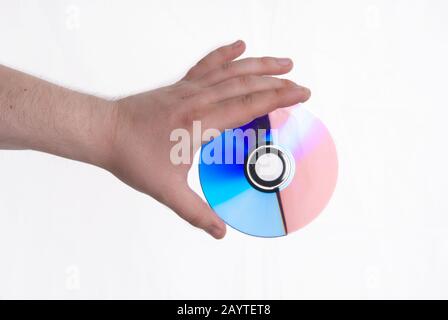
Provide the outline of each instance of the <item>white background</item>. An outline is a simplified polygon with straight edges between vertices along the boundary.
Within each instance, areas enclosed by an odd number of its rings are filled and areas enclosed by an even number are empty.
[[[261,239],[249,237],[230,229],[225,240],[217,241],[190,226],[156,201],[131,189],[106,172],[91,166],[31,151],[0,151],[0,298],[368,298],[448,298],[448,158],[447,145],[448,3],[444,1],[372,1],[84,1],[0,1],[0,63],[31,73],[69,87],[108,97],[120,96],[167,84],[176,80],[200,57],[215,47],[241,38],[247,42],[247,55],[274,55],[291,57],[296,62],[290,78],[312,88],[313,96],[307,104],[328,126],[337,144],[340,166],[338,185],[330,204],[313,223],[292,235],[277,239]]]

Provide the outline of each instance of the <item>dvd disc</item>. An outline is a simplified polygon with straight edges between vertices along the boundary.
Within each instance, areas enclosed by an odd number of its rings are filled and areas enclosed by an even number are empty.
[[[338,165],[335,145],[327,129],[321,121],[302,106],[296,106],[280,109],[261,117],[239,128],[227,130],[221,135],[203,146],[200,154],[199,173],[202,190],[209,204],[218,215],[222,219],[230,226],[249,235],[264,237],[277,237],[286,235],[303,227],[315,218],[324,208],[328,202],[336,185]]]

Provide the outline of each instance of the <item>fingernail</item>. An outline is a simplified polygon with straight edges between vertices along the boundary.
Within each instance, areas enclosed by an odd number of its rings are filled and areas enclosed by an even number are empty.
[[[292,63],[291,59],[287,58],[278,58],[276,59],[278,64],[282,66],[287,66],[291,64],[292,64]]]
[[[241,46],[243,42],[240,40],[237,41],[232,44],[232,48],[237,48]]]
[[[311,94],[311,90],[309,88],[305,87],[303,87],[309,97]]]
[[[294,90],[297,90],[297,92],[301,91],[299,92],[303,94],[304,92],[305,94],[305,95],[309,97],[311,94],[311,92],[309,88],[297,85],[297,88]]]
[[[310,93],[310,89],[306,87],[298,85],[297,86],[299,89]]]

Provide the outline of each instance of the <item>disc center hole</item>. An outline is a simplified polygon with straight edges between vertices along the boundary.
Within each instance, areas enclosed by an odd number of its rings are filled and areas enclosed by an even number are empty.
[[[282,174],[284,170],[284,166],[282,161],[277,154],[273,153],[266,153],[257,158],[255,164],[255,172],[257,176],[261,179],[265,181],[273,181],[279,178]]]

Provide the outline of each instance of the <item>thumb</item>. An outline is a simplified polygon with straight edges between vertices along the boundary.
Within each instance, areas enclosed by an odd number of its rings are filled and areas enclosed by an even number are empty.
[[[176,195],[170,204],[170,207],[182,218],[194,226],[204,230],[216,239],[220,239],[224,237],[226,232],[226,227],[224,223],[206,203],[187,185],[180,188],[176,193]]]

